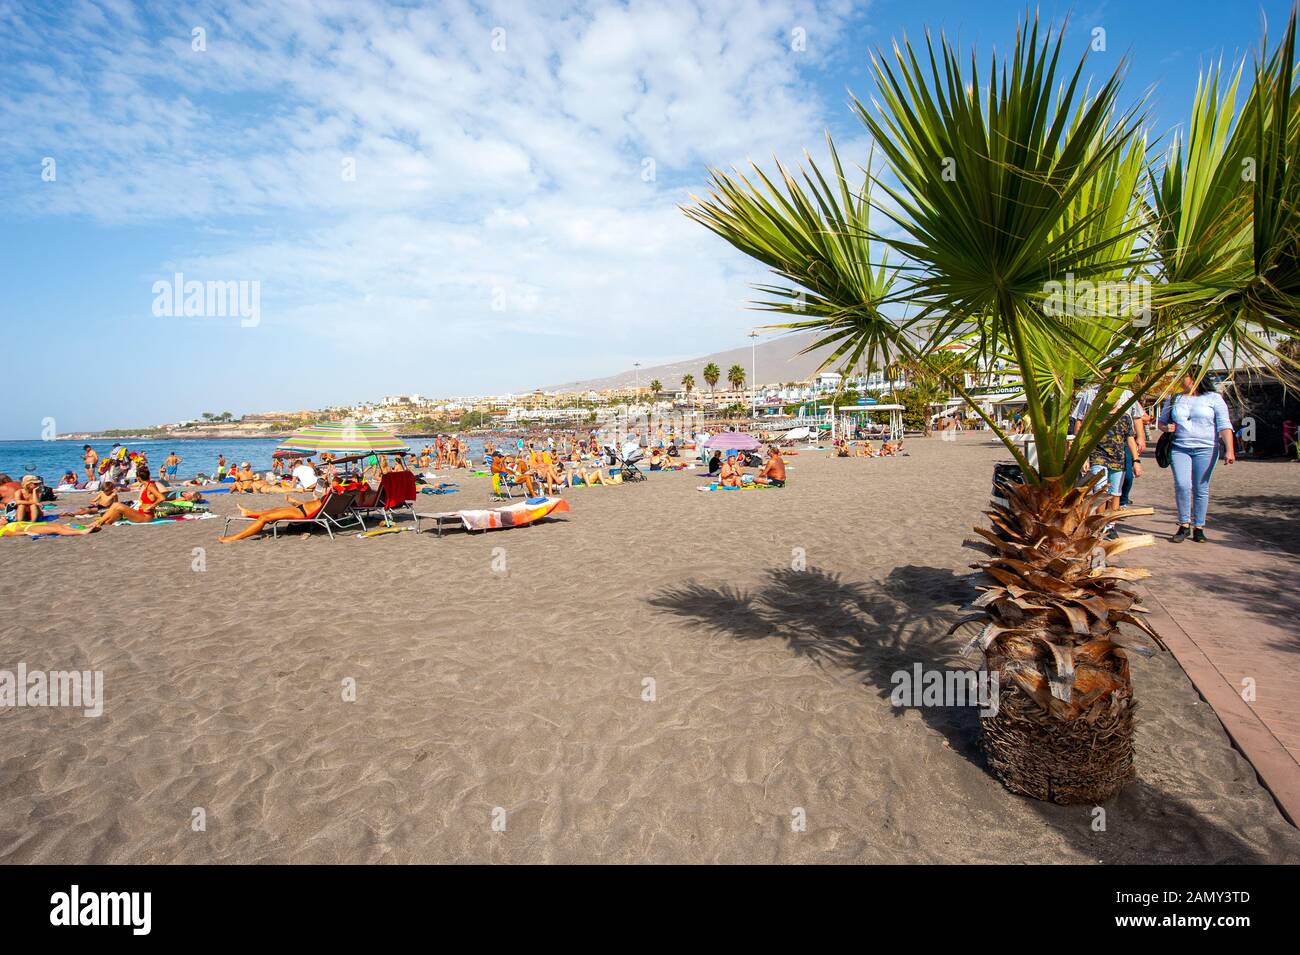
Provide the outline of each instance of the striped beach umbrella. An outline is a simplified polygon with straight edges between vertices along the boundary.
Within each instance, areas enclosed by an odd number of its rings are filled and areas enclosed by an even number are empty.
[[[295,431],[278,446],[279,450],[302,452],[308,454],[327,452],[343,454],[405,453],[411,450],[405,442],[390,432],[375,425],[350,420],[342,422],[332,422],[304,427]]]

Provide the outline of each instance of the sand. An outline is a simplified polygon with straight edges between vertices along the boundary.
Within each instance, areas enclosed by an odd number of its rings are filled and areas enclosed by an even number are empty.
[[[1091,807],[1056,807],[1010,795],[983,767],[973,709],[895,709],[888,699],[894,670],[956,663],[958,641],[943,634],[970,592],[964,536],[987,497],[992,463],[1006,457],[979,435],[909,442],[909,458],[839,461],[818,453],[793,457],[788,489],[702,494],[692,473],[654,474],[646,484],[570,491],[572,513],[545,525],[471,536],[401,533],[373,539],[297,537],[219,545],[220,520],[112,529],[89,538],[0,540],[0,668],[102,669],[107,703],[99,719],[64,709],[0,709],[0,861],[77,863],[216,862],[891,862],[1300,862],[1300,840],[1170,655],[1135,661],[1138,778],[1106,808],[1103,832]],[[1282,471],[1243,464],[1216,477],[1216,493],[1269,496]],[[424,510],[484,506],[488,481],[462,477],[460,494],[425,498]],[[1135,502],[1167,506],[1167,474],[1140,483]],[[236,503],[222,494],[214,508],[224,514]]]

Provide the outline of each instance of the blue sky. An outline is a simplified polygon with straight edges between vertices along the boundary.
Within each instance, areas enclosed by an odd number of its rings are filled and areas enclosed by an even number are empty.
[[[744,308],[756,268],[676,210],[704,182],[707,168],[818,152],[828,128],[848,157],[865,159],[867,144],[846,106],[848,89],[867,97],[867,53],[897,36],[939,28],[982,53],[1009,48],[1023,3],[880,0],[870,3],[764,0],[649,3],[374,3],[358,0],[135,4],[121,0],[45,3],[0,1],[0,260],[5,278],[0,320],[10,344],[0,438],[37,438],[47,417],[62,431],[174,421],[207,412],[313,408],[405,391],[439,395],[496,393],[614,372],[736,346],[762,317]],[[1150,93],[1153,139],[1183,121],[1202,65],[1251,52],[1266,18],[1274,34],[1283,28],[1289,3],[1221,0],[1040,4],[1042,17],[1058,23],[1072,10],[1066,48],[1079,56],[1100,26],[1107,46],[1088,61],[1098,76],[1130,56],[1126,97]],[[188,280],[255,283],[260,297],[256,324],[227,316],[156,316],[154,286],[179,272]]]

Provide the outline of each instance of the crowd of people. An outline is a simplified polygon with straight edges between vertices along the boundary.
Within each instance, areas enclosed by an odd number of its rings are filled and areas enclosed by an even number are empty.
[[[43,519],[44,504],[54,496],[34,474],[16,482],[0,474],[0,536],[91,533],[118,521],[140,523],[156,519],[159,506],[174,500],[201,501],[201,488],[216,480],[232,492],[321,491],[344,480],[376,488],[390,471],[413,471],[422,482],[437,478],[432,471],[483,468],[499,497],[518,487],[529,497],[558,494],[568,488],[622,484],[630,448],[637,465],[652,472],[687,468],[693,451],[704,471],[723,489],[756,484],[783,487],[787,479],[785,458],[778,446],[768,445],[764,459],[750,451],[712,450],[708,433],[679,437],[674,428],[660,426],[613,436],[591,430],[536,432],[485,442],[480,463],[471,460],[471,448],[461,435],[439,435],[415,452],[344,457],[323,452],[315,462],[310,455],[276,452],[270,472],[258,473],[247,460],[234,465],[218,454],[212,479],[201,473],[183,483],[177,478],[183,459],[174,450],[165,457],[156,479],[145,452],[116,444],[102,457],[89,443],[83,447],[84,480],[71,469],[65,472],[54,491],[91,490],[92,498],[60,516],[94,518],[86,528],[72,528]],[[1212,476],[1219,461],[1232,465],[1236,458],[1236,439],[1227,404],[1197,369],[1192,369],[1153,415],[1135,400],[1099,443],[1090,460],[1090,479],[1106,486],[1110,509],[1128,508],[1134,481],[1142,476],[1142,456],[1149,449],[1148,429],[1153,426],[1166,436],[1179,525],[1171,540],[1205,542]],[[902,441],[840,438],[832,444],[835,457],[891,457],[905,454]],[[1072,431],[1088,413],[1099,391],[1095,386],[1080,393],[1071,412]],[[300,516],[316,504],[289,498],[286,507],[257,514]],[[121,499],[127,491],[139,494],[133,504]],[[1134,396],[1124,392],[1119,399],[1128,403]]]

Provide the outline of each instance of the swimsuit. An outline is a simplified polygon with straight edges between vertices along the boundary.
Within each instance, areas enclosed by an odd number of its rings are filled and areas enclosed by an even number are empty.
[[[37,526],[37,522],[10,522],[0,528],[0,537],[21,535],[26,533],[28,529]]]

